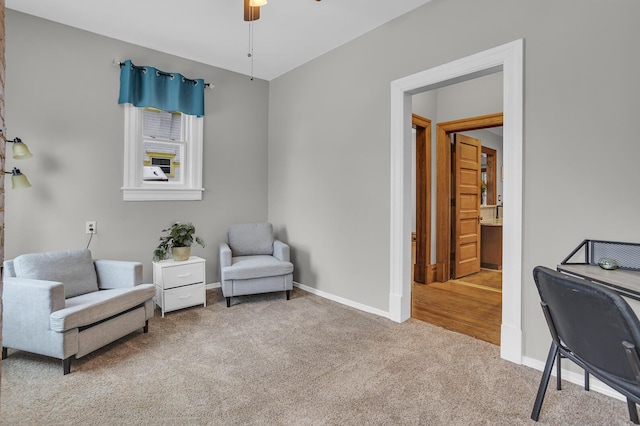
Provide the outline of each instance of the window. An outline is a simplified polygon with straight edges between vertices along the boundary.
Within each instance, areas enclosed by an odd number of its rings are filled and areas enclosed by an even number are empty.
[[[169,112],[148,108],[138,108],[125,103],[125,149],[123,199],[127,201],[178,200],[202,200],[202,190],[203,119],[196,116]]]

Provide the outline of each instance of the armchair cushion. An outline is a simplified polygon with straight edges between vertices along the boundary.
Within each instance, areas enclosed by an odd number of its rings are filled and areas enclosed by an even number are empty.
[[[63,282],[66,299],[92,292],[98,291],[97,277],[90,250],[85,249],[74,249],[61,251],[25,254],[17,257],[13,261],[16,277]]]
[[[228,240],[233,256],[268,255],[272,255],[274,239],[272,225],[269,223],[250,223],[248,224],[238,224],[230,226],[228,232]]]
[[[79,327],[87,326],[119,314],[144,303],[155,295],[155,286],[151,284],[142,284],[132,288],[112,289],[88,293],[67,300],[66,307],[51,314],[50,319],[50,327],[52,331],[62,332]]]
[[[223,270],[224,280],[242,280],[283,275],[289,274],[293,272],[293,263],[280,261],[274,257],[269,255],[257,255],[255,256],[248,256],[234,257],[232,261],[232,266],[224,267]]]

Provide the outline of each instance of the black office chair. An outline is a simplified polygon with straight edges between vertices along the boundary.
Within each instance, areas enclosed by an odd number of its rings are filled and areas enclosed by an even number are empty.
[[[640,403],[640,360],[638,350],[640,346],[640,322],[631,308],[621,296],[613,291],[592,282],[557,272],[548,268],[537,266],[532,273],[540,295],[542,308],[552,337],[551,345],[531,416],[534,421],[538,419],[555,359],[563,357],[571,360],[584,369],[586,374],[591,374],[626,397],[630,418],[633,423],[639,424],[636,403]]]

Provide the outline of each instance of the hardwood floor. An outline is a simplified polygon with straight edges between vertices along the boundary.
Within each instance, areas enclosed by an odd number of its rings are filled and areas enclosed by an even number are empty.
[[[502,310],[501,271],[492,271],[483,269],[480,274],[475,274],[464,278],[443,283],[420,284],[412,283],[412,317],[424,321],[498,345],[500,344],[500,331]]]

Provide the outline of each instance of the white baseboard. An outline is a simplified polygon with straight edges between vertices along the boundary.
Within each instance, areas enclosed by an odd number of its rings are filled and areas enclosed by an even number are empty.
[[[616,391],[593,376],[590,376],[589,385],[590,390],[612,397],[619,400],[626,401],[626,397]],[[578,373],[562,368],[562,379],[580,386],[584,387],[584,374]],[[545,362],[535,359],[527,357],[522,357],[522,364],[540,371],[544,371]],[[552,376],[556,378],[556,366],[555,363],[552,372]],[[555,384],[550,381],[548,389],[555,389]],[[570,363],[569,359],[563,359],[563,363]]]
[[[389,313],[381,310],[340,297],[296,282],[294,282],[294,286],[313,294],[336,302],[359,310],[377,315],[385,318],[389,318]],[[221,288],[221,283],[219,282],[206,284],[205,288],[208,290],[210,289]]]
[[[501,342],[500,350],[501,354],[501,358],[517,364],[522,364],[522,350],[521,352],[522,344],[522,331],[518,328],[508,325],[503,322],[501,326],[501,334],[500,338]]]
[[[385,318],[389,318],[389,313],[366,305],[355,302],[351,300],[340,297],[296,282],[294,282],[294,286],[312,294],[331,300],[336,302],[359,310],[377,315]]]

